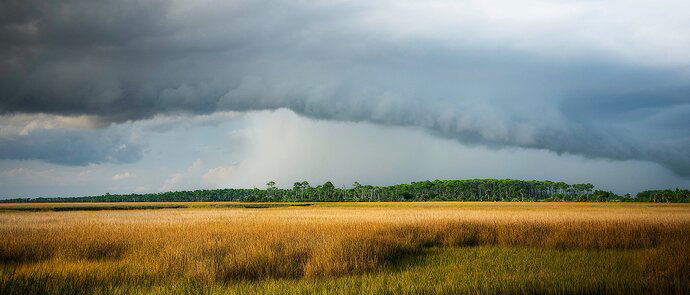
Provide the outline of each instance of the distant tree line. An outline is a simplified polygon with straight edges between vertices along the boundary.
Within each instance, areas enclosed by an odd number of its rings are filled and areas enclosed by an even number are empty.
[[[672,190],[666,189],[664,190],[649,190],[641,192],[636,195],[636,200],[644,202],[690,202],[690,190],[686,189],[678,189]]]
[[[307,181],[295,182],[292,188],[288,189],[276,187],[273,181],[268,182],[266,189],[220,189],[137,194],[108,194],[95,196],[47,198],[24,198],[0,200],[0,202],[195,202],[228,201],[251,202],[376,202],[405,201],[551,201],[578,202],[690,202],[690,191],[686,189],[666,190],[651,190],[640,192],[634,197],[630,195],[617,195],[611,192],[600,190],[595,190],[593,184],[568,184],[564,182],[484,179],[473,179],[471,180],[441,180],[416,182],[387,186],[377,186],[365,185],[355,182],[351,188],[337,188],[329,181],[321,185],[311,186]]]

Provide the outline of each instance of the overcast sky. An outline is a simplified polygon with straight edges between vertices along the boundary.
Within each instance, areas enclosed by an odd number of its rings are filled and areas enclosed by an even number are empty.
[[[389,184],[429,179],[502,178],[586,182],[624,194],[658,187],[690,187],[690,1],[662,1],[403,1],[222,1],[208,0],[102,1],[96,0],[56,1],[0,0],[0,197],[82,195],[226,187],[263,187],[270,179],[285,187],[303,179],[317,184],[331,179],[338,187],[352,183]]]

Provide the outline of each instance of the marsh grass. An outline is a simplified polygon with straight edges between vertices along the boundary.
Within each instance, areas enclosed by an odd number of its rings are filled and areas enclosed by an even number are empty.
[[[355,293],[371,290],[375,293],[452,293],[481,291],[485,293],[532,293],[537,290],[554,293],[625,292],[641,293],[686,291],[690,278],[690,206],[616,204],[596,205],[574,204],[498,204],[434,203],[428,204],[329,204],[295,207],[276,206],[264,208],[214,208],[214,204],[194,208],[165,210],[9,212],[0,214],[0,287],[3,293],[30,294],[63,293],[212,292],[248,292],[253,291],[300,293],[324,292]]]
[[[71,211],[93,211],[116,210],[144,210],[167,209],[200,208],[238,208],[257,209],[287,207],[298,207],[311,206],[311,203],[249,203],[227,202],[201,202],[197,203],[149,203],[142,205],[139,203],[84,203],[80,204],[68,203],[24,203],[0,204],[0,212],[4,211],[37,212],[56,211],[54,212]]]

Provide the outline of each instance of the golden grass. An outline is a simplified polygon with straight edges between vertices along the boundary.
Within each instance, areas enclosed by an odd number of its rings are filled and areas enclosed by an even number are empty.
[[[628,261],[625,280],[582,283],[592,288],[580,290],[577,283],[566,279],[561,282],[542,282],[527,275],[522,288],[512,291],[529,293],[537,290],[586,291],[591,289],[615,291],[639,281],[638,291],[649,291],[649,286],[656,286],[654,290],[686,291],[690,277],[690,206],[682,204],[499,203],[326,203],[305,207],[240,208],[231,206],[216,208],[216,203],[186,204],[184,209],[41,212],[23,212],[3,211],[0,217],[0,293],[90,293],[96,290],[107,292],[157,292],[200,290],[224,293],[230,290],[251,292],[255,287],[270,292],[328,292],[327,284],[341,284],[351,287],[337,292],[360,293],[362,284],[371,283],[374,291],[403,293],[426,293],[437,287],[441,293],[472,292],[473,287],[489,292],[508,292],[512,281],[520,281],[501,264],[531,266],[535,258],[525,254],[551,251],[546,261],[558,261],[559,255],[584,255],[607,265]],[[449,279],[453,274],[440,267],[426,269],[417,276],[433,274],[436,281],[434,285],[422,284],[402,275],[413,262],[433,254],[442,258],[448,250],[458,261],[448,269],[468,264],[471,260],[451,249],[467,251],[499,251],[482,259],[479,267],[498,269],[491,280],[460,283]],[[407,282],[395,290],[367,281],[370,277]],[[31,204],[39,207],[62,206],[77,207],[82,204]],[[501,256],[511,249],[525,249],[516,256]],[[135,204],[137,206],[169,206],[164,203]],[[469,278],[482,270],[463,270]],[[561,272],[568,272],[568,263],[562,262]],[[612,261],[598,261],[610,256]]]

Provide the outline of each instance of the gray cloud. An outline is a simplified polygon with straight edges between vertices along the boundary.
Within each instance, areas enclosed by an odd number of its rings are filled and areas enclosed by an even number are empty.
[[[88,164],[111,163],[130,163],[140,160],[144,148],[140,144],[133,141],[127,135],[119,133],[116,129],[96,130],[43,129],[31,132],[27,135],[0,137],[0,160],[31,160],[35,159],[55,164],[83,166]]]
[[[668,16],[645,15],[644,5],[634,1],[631,8],[563,1],[546,8],[547,14],[520,18],[521,7],[495,11],[481,8],[492,3],[470,6],[442,2],[448,9],[417,4],[416,10],[393,4],[384,7],[357,1],[339,3],[319,2],[308,4],[290,1],[245,1],[196,4],[171,1],[59,1],[4,1],[0,6],[0,67],[0,113],[46,113],[66,115],[95,115],[106,121],[120,122],[147,118],[162,113],[210,113],[223,110],[239,111],[284,108],[312,118],[349,121],[364,121],[387,125],[420,127],[440,136],[497,148],[514,146],[620,160],[634,159],[657,162],[684,176],[690,175],[690,132],[685,118],[690,117],[690,80],[687,75],[690,56],[677,49],[690,42],[690,36],[683,35],[687,14],[682,2],[667,4]],[[658,34],[640,34],[651,30]]]

